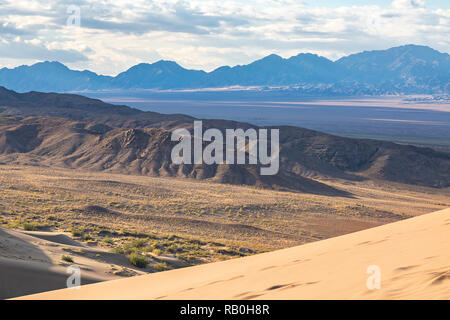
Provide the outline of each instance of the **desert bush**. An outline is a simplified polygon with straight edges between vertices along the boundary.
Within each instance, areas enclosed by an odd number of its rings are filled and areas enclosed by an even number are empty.
[[[140,248],[142,248],[146,246],[148,241],[149,240],[143,239],[135,239],[137,240],[133,240],[130,244],[131,247]]]
[[[155,270],[160,271],[166,271],[171,269],[171,268],[167,263],[163,262],[161,263],[159,263],[152,266]]]
[[[126,253],[125,252],[122,246],[117,246],[119,247],[115,247],[112,251],[115,253],[122,254]]]
[[[113,245],[114,243],[113,239],[109,237],[105,237],[103,240],[104,243],[108,244]]]
[[[29,231],[35,231],[39,228],[38,227],[35,223],[23,223],[23,226],[24,230]]]
[[[147,258],[135,252],[134,252],[130,254],[129,259],[130,263],[135,266],[139,268],[145,268],[148,264]]]
[[[158,256],[160,256],[162,253],[163,252],[159,249],[153,249],[152,253]]]
[[[146,246],[149,240],[145,239],[136,239],[117,247],[112,251],[119,253],[130,255],[133,253],[138,253],[138,254],[143,251]]]
[[[82,237],[84,241],[88,241],[93,240],[95,239],[89,234],[83,234],[83,235]]]
[[[182,251],[180,247],[176,244],[173,244],[169,246],[166,249],[166,251],[169,253],[175,253],[180,252]]]
[[[75,262],[74,261],[72,257],[67,255],[63,255],[61,259],[66,262],[71,263]]]
[[[83,228],[74,228],[76,227],[72,228],[71,232],[72,236],[79,237],[83,236],[84,230]]]

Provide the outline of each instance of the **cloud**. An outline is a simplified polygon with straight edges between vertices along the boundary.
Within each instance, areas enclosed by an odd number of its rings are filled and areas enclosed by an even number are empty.
[[[391,7],[396,8],[394,9],[416,8],[425,7],[425,1],[423,0],[395,0],[391,3]]]
[[[0,22],[0,34],[4,35],[2,36],[11,35],[15,36],[19,35],[23,35],[27,33],[26,31],[22,30],[19,29],[7,23],[1,24]]]
[[[114,7],[109,10],[100,4],[93,5],[86,3],[80,3],[81,23],[83,28],[110,31],[127,34],[136,34],[140,35],[151,32],[158,31],[163,31],[179,33],[202,34],[213,33],[215,29],[225,26],[236,26],[248,24],[246,20],[237,18],[230,15],[211,14],[190,5],[185,1],[178,1],[174,3],[169,3],[163,6],[152,3],[149,7],[133,6],[132,10],[134,14],[128,14],[121,11],[119,7]],[[62,26],[66,25],[67,16],[63,14],[55,14],[53,21],[56,24]],[[64,8],[60,8],[56,11],[60,11]],[[131,11],[131,7],[127,10]]]
[[[0,37],[4,38],[6,37],[25,36],[32,37],[36,36],[37,32],[39,29],[44,27],[45,26],[37,24],[33,25],[29,25],[25,27],[19,27],[16,23],[12,22],[4,21],[0,20]]]
[[[442,51],[450,52],[450,12],[449,8],[429,9],[423,0],[396,0],[382,7],[374,0],[372,5],[336,6],[314,5],[312,1],[305,2],[293,0],[193,0],[189,1],[175,0],[106,0],[102,1],[74,0],[68,2],[61,0],[0,0],[0,41],[5,51],[0,53],[11,64],[29,59],[42,60],[49,58],[66,62],[73,68],[88,68],[100,73],[115,74],[139,62],[153,62],[158,59],[176,60],[185,67],[211,70],[221,65],[244,64],[273,52],[285,57],[307,51],[335,59],[343,55],[363,50],[378,49],[409,43],[428,45]],[[68,4],[80,7],[81,28],[67,26]],[[21,46],[17,55],[8,47]],[[18,36],[19,43],[13,43]]]
[[[39,56],[39,60],[43,60],[58,61],[65,63],[71,63],[85,61],[89,59],[83,54],[77,51],[73,50],[53,49],[49,49],[43,46],[31,43],[19,42],[14,41],[12,42],[0,42],[0,57],[9,58],[13,57],[17,59],[35,59]]]

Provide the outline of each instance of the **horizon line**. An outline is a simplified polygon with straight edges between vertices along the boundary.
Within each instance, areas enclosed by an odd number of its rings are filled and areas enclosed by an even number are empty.
[[[221,68],[226,67],[232,68],[240,66],[245,66],[264,59],[271,56],[276,56],[284,60],[288,60],[291,58],[296,57],[302,54],[310,54],[322,58],[324,58],[334,63],[338,61],[343,58],[362,53],[369,52],[386,51],[391,49],[410,46],[419,47],[425,47],[436,51],[440,53],[450,55],[446,52],[442,52],[431,47],[430,46],[410,43],[391,47],[385,49],[367,50],[359,51],[346,55],[344,55],[334,60],[333,60],[321,55],[309,52],[300,52],[296,55],[285,57],[278,54],[272,53],[268,55],[262,57],[246,64],[237,64],[232,66],[228,65],[221,65],[215,68],[210,71],[206,71],[202,69],[192,69],[185,67],[175,60],[167,60],[163,58],[153,62],[139,62],[130,66],[126,69],[114,75],[108,75],[95,72],[88,69],[73,69],[69,67],[65,64],[57,60],[41,60],[31,64],[24,64],[18,65],[14,67],[4,67],[0,68],[0,71],[5,69],[9,70],[13,70],[22,67],[31,67],[38,64],[43,63],[57,63],[67,68],[72,71],[85,72],[91,72],[99,76],[102,76],[114,78],[122,73],[127,71],[136,66],[141,65],[153,65],[160,62],[172,62],[176,64],[182,68],[189,71],[195,71],[207,73],[211,73]]]

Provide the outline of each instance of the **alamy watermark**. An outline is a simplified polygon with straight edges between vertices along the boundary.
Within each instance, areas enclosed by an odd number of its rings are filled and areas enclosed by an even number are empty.
[[[260,175],[274,175],[278,173],[279,169],[279,129],[270,129],[270,138],[268,134],[268,129],[257,129],[250,128],[244,131],[243,129],[225,129],[225,139],[222,130],[212,128],[208,129],[203,133],[202,121],[194,121],[193,137],[189,130],[183,128],[174,130],[172,133],[171,140],[180,142],[172,148],[171,159],[174,164],[205,164],[209,165],[216,164],[243,164],[260,165]],[[204,148],[204,142],[208,143]],[[270,150],[268,148],[270,140]]]
[[[377,265],[371,265],[367,267],[366,273],[371,275],[367,278],[366,285],[367,288],[372,291],[375,290],[379,290],[381,287],[381,268]]]
[[[67,14],[69,14],[69,15],[66,21],[66,25],[69,27],[80,27],[81,25],[81,9],[79,6],[73,5],[71,5],[67,7]]]
[[[79,289],[81,285],[81,270],[79,266],[77,265],[72,265],[68,267],[67,268],[66,272],[71,275],[68,277],[66,282],[67,288],[74,289]]]

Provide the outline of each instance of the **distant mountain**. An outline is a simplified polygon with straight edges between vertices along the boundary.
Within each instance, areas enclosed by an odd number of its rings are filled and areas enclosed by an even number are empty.
[[[166,115],[153,112],[145,112],[125,106],[111,105],[98,100],[77,95],[33,92],[20,94],[0,87],[0,162],[7,163],[52,165],[136,174],[176,176],[206,179],[224,183],[253,185],[277,189],[292,189],[313,193],[339,195],[346,194],[314,179],[325,180],[331,177],[349,180],[376,179],[433,187],[450,187],[450,154],[429,149],[374,140],[345,138],[297,127],[284,126],[278,127],[280,131],[280,172],[274,176],[261,176],[257,167],[248,165],[189,165],[175,166],[170,160],[171,150],[175,142],[170,141],[170,131],[180,127],[192,130],[194,118],[184,115]],[[203,129],[216,128],[221,130],[237,128],[260,128],[250,124],[224,120],[203,120]]]
[[[108,89],[171,89],[204,88],[235,86],[282,87],[284,90],[294,90],[300,93],[331,95],[426,93],[450,93],[450,55],[425,46],[406,45],[385,50],[370,51],[349,55],[334,62],[318,55],[303,53],[286,59],[273,54],[249,64],[231,67],[223,66],[209,73],[202,71],[185,69],[175,62],[162,60],[152,64],[141,63],[114,77],[104,76],[88,71],[74,71],[57,62],[43,62],[28,66],[22,66],[12,69],[4,68],[0,70],[0,85],[19,92],[34,91],[47,91],[63,92]]]
[[[348,74],[345,79],[351,81],[357,81],[375,86],[383,91],[394,90],[400,90],[413,93],[416,91],[450,92],[450,55],[445,53],[441,53],[431,48],[425,46],[407,45],[380,51],[368,51],[341,58],[336,63],[348,70]]]
[[[0,69],[0,84],[21,92],[30,91],[47,91],[66,92],[70,91],[92,89],[102,89],[110,86],[111,77],[99,75],[90,71],[77,71],[69,69],[64,65],[58,62],[50,62],[46,61],[35,64],[31,66],[22,66],[12,69],[4,68]]]
[[[207,75],[207,80],[205,85],[214,87],[217,86],[229,86],[233,85],[250,86],[284,86],[306,84],[331,83],[340,79],[345,73],[345,69],[329,60],[323,57],[312,54],[300,54],[288,59],[284,59],[277,55],[273,54],[261,59],[247,65],[231,67],[222,67],[215,70]]]
[[[110,87],[127,89],[134,88],[156,88],[165,89],[193,87],[201,86],[206,74],[204,71],[188,70],[182,67],[175,62],[161,60],[152,64],[142,63],[132,67],[126,71],[119,74],[110,82]]]

